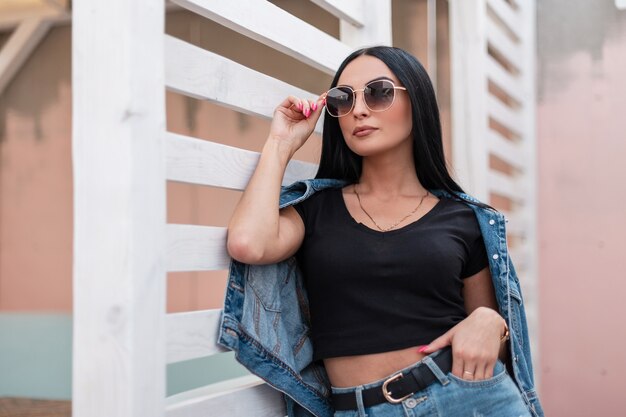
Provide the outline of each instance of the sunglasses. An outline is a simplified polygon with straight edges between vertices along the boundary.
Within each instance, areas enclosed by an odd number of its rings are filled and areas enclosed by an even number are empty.
[[[377,80],[367,83],[363,89],[355,90],[347,86],[341,86],[332,88],[326,92],[325,96],[326,102],[326,109],[329,115],[336,117],[341,117],[350,113],[354,107],[356,94],[357,91],[363,91],[364,100],[366,105],[371,111],[376,112],[384,111],[391,107],[395,98],[395,90],[399,89],[407,91],[405,87],[397,86],[391,81],[387,80]]]

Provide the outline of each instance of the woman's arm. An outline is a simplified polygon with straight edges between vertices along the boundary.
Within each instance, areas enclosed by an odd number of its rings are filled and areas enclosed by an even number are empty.
[[[292,156],[310,136],[323,109],[321,97],[316,101],[309,101],[289,95],[275,110],[268,139],[265,143],[255,170],[234,210],[228,225],[227,240],[227,250],[230,256],[240,261],[248,263],[257,263],[266,258],[267,246],[279,242],[279,202],[282,179],[288,163]]]
[[[431,353],[447,345],[452,345],[453,351],[453,364],[452,373],[461,378],[471,380],[481,380],[491,377],[498,357],[505,363],[507,356],[507,344],[500,341],[506,325],[504,318],[498,312],[498,308],[489,267],[485,268],[476,274],[465,279],[463,291],[465,300],[465,306],[469,316],[420,351],[424,353]],[[473,375],[464,372],[470,371]]]

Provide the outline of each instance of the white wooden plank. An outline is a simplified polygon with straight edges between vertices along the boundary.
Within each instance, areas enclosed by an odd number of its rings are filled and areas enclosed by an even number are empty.
[[[275,109],[287,96],[292,95],[313,100],[317,99],[323,92],[316,94],[311,93],[237,63],[212,52],[203,49],[171,36],[165,34],[166,78],[166,85],[169,90],[200,99],[207,100],[244,113],[271,119]],[[325,112],[319,118],[315,128],[316,132],[321,133]]]
[[[365,9],[363,0],[310,0],[314,3],[339,19],[347,22],[355,26],[360,28],[364,26],[365,15]]]
[[[258,163],[261,153],[168,132],[166,136],[166,171],[167,179],[181,182],[213,186],[236,190],[244,190]],[[319,165],[311,163],[292,159],[288,164],[281,185],[287,185],[297,180],[315,177]]]
[[[488,130],[487,135],[489,152],[501,159],[512,166],[521,173],[524,173],[526,169],[528,161],[527,162],[528,155],[525,154],[523,148],[516,143],[503,137],[498,133],[492,130]]]
[[[493,57],[487,54],[486,59],[486,71],[488,78],[504,91],[512,98],[520,104],[525,102],[523,91],[522,80],[505,70]]]
[[[0,95],[2,95],[5,89],[18,71],[49,30],[50,23],[42,17],[36,17],[23,20],[9,38],[0,51]]]
[[[524,204],[525,198],[527,191],[523,182],[510,177],[498,171],[490,170],[488,176],[488,186],[490,191],[511,199],[517,204]]]
[[[219,329],[221,309],[212,309],[208,310],[167,314],[166,319],[167,343],[167,363],[172,363],[197,358],[204,357],[227,351],[229,350],[217,344]]]
[[[391,0],[361,0],[361,5],[367,13],[364,13],[363,26],[357,27],[345,21],[340,20],[340,38],[342,42],[356,49],[364,46],[377,45],[392,45],[391,12]]]
[[[514,66],[519,71],[523,66],[523,52],[519,44],[513,42],[491,18],[487,18],[486,21],[486,29],[487,39],[491,46],[504,56],[507,61]]]
[[[515,33],[516,37],[521,40],[522,20],[520,15],[504,0],[487,0],[487,4],[493,11],[506,25],[511,32]]]
[[[351,48],[324,32],[267,1],[245,0],[232,1],[214,0],[172,0],[181,6],[259,42],[269,46],[328,74],[334,74],[342,61],[351,52]]]
[[[513,132],[523,137],[526,133],[523,127],[523,121],[520,112],[509,107],[501,102],[501,101],[490,94],[488,94],[487,100],[487,110],[488,114]]]
[[[213,270],[221,270],[228,269],[230,261],[226,246],[227,227],[223,227],[177,224],[167,224],[167,272]]]
[[[247,417],[251,416],[258,417],[282,417],[286,415],[286,410],[280,392],[269,385],[255,375],[251,375],[225,381],[171,396],[166,399],[166,417]]]
[[[166,124],[165,109],[162,35],[165,21],[163,3],[150,0],[124,1],[83,0],[73,3],[72,54],[72,152],[74,188],[73,321],[72,411],[74,416],[109,417],[163,416],[165,392],[165,324],[166,286],[165,258],[166,192],[163,133]]]

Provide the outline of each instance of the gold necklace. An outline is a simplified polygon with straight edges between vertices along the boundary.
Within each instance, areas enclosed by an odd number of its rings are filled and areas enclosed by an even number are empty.
[[[356,183],[354,186],[354,191],[357,196],[358,201],[361,208],[365,213],[372,221],[378,228],[380,230],[384,232],[390,230],[397,225],[416,212],[421,205],[423,200],[429,193],[428,189],[427,192],[424,196],[422,196],[419,203],[416,208],[403,218],[399,221],[394,224],[390,227],[386,229],[382,229],[369,214],[363,207],[361,203],[360,197],[358,193],[356,187]]]

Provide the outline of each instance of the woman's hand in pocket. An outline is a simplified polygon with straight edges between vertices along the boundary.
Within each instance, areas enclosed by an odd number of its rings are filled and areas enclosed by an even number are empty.
[[[420,352],[430,354],[448,345],[452,345],[453,361],[452,374],[462,379],[478,381],[492,377],[494,367],[499,355],[501,343],[500,339],[505,325],[503,317],[493,309],[486,307],[479,307],[463,320],[448,331],[425,347],[421,348]]]

